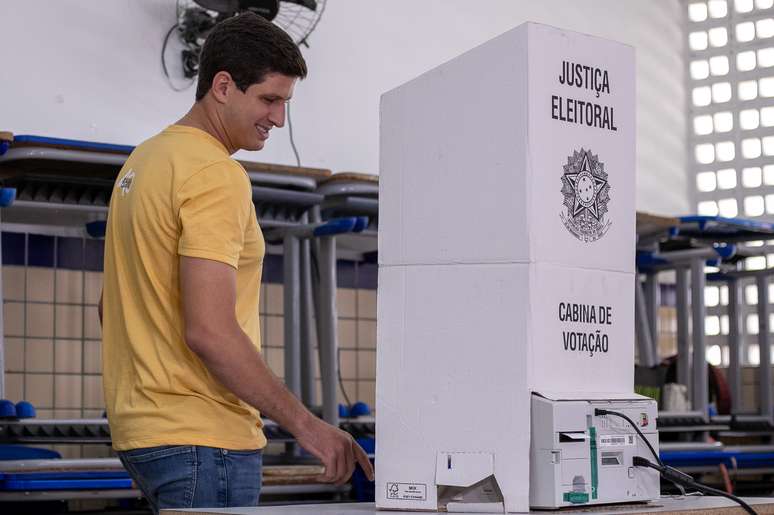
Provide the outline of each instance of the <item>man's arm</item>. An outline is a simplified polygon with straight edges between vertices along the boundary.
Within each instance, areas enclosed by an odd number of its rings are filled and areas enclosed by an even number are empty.
[[[102,290],[100,295],[100,299],[98,305],[98,314],[100,325],[102,328],[103,314],[103,296],[104,290]]]
[[[322,421],[307,410],[303,405],[270,370],[251,341],[238,324],[235,313],[236,295],[236,270],[229,265],[211,260],[180,256],[180,282],[186,343],[218,380],[236,395],[291,432],[302,446],[324,463],[325,472],[321,480],[341,484],[347,481],[354,470],[355,462],[359,462],[369,479],[373,479],[373,470],[366,454],[349,434]]]

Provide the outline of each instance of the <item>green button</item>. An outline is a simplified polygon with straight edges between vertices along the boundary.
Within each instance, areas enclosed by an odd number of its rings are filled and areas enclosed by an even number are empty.
[[[588,503],[589,499],[589,495],[587,493],[579,492],[565,492],[563,495],[563,501],[568,502],[575,504],[579,504]]]

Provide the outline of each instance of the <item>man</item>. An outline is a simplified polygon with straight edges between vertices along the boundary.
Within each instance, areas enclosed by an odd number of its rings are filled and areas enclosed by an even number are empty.
[[[103,358],[105,398],[114,448],[153,508],[256,506],[260,489],[261,450],[266,444],[256,408],[291,432],[300,444],[324,463],[323,481],[341,484],[347,481],[358,462],[371,479],[374,473],[366,455],[348,434],[314,417],[286,388],[261,359],[258,304],[265,244],[256,218],[249,177],[231,155],[239,149],[261,150],[272,128],[284,126],[286,102],[291,98],[296,81],[306,75],[306,65],[297,47],[281,29],[253,14],[243,14],[218,24],[208,37],[202,51],[195,105],[179,122],[135,148],[116,179],[111,201],[105,245],[104,289],[99,311],[103,324]]]

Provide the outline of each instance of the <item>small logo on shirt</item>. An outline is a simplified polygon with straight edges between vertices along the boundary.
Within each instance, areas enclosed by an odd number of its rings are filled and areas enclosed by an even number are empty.
[[[129,193],[132,186],[135,173],[132,168],[128,171],[119,182],[119,189],[120,187],[122,197]]]

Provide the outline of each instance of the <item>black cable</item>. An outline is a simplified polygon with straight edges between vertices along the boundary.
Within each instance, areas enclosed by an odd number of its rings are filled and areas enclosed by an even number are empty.
[[[635,466],[652,468],[660,472],[665,478],[674,483],[680,483],[687,487],[692,488],[711,495],[720,496],[727,498],[737,503],[748,513],[752,515],[757,515],[753,508],[744,501],[738,497],[718,489],[707,486],[697,482],[689,475],[682,472],[672,467],[659,465],[655,464],[644,458],[637,456],[633,458],[633,465]]]
[[[610,415],[617,416],[626,420],[635,430],[639,435],[650,450],[659,465],[663,467],[665,466],[661,460],[658,454],[652,446],[649,441],[637,426],[628,416],[620,412],[596,408],[595,411],[595,416],[604,415]]]
[[[286,104],[287,108],[287,113],[288,127],[291,146],[296,158],[297,166],[300,167],[301,163],[299,155],[294,140],[292,125],[290,104],[289,102]]]
[[[607,410],[600,408],[595,408],[595,416],[604,415],[608,415],[617,416],[626,420],[634,429],[648,447],[659,465],[663,467],[666,467],[655,450],[652,446],[649,441],[633,421],[628,416],[623,413],[615,411]],[[672,481],[676,488],[680,491],[682,495],[685,495],[685,491],[681,484],[676,482]]]
[[[168,80],[170,77],[165,61],[165,53],[169,38],[172,33],[175,29],[179,27],[179,23],[176,22],[169,30],[166,34],[163,43],[161,53],[161,62],[164,73]]]
[[[161,62],[163,71],[169,85],[173,90],[177,92],[181,92],[189,88],[196,80],[191,80],[187,85],[181,88],[176,87],[172,82],[171,77],[168,71],[165,60],[165,53],[168,43],[170,37],[174,30],[179,27],[179,23],[175,23],[169,30],[166,35],[164,39],[162,48],[161,53]]]
[[[352,408],[352,403],[348,396],[344,387],[341,372],[341,361],[340,354],[341,350],[337,348],[337,376],[339,387],[349,410]],[[311,248],[310,251],[312,273],[316,282],[319,283],[320,277],[319,263],[318,262],[316,253]]]
[[[337,372],[339,385],[345,401],[350,411],[352,407],[352,404],[348,396],[344,387],[341,372],[341,363],[340,354],[341,350],[337,348],[337,362],[338,360]]]

